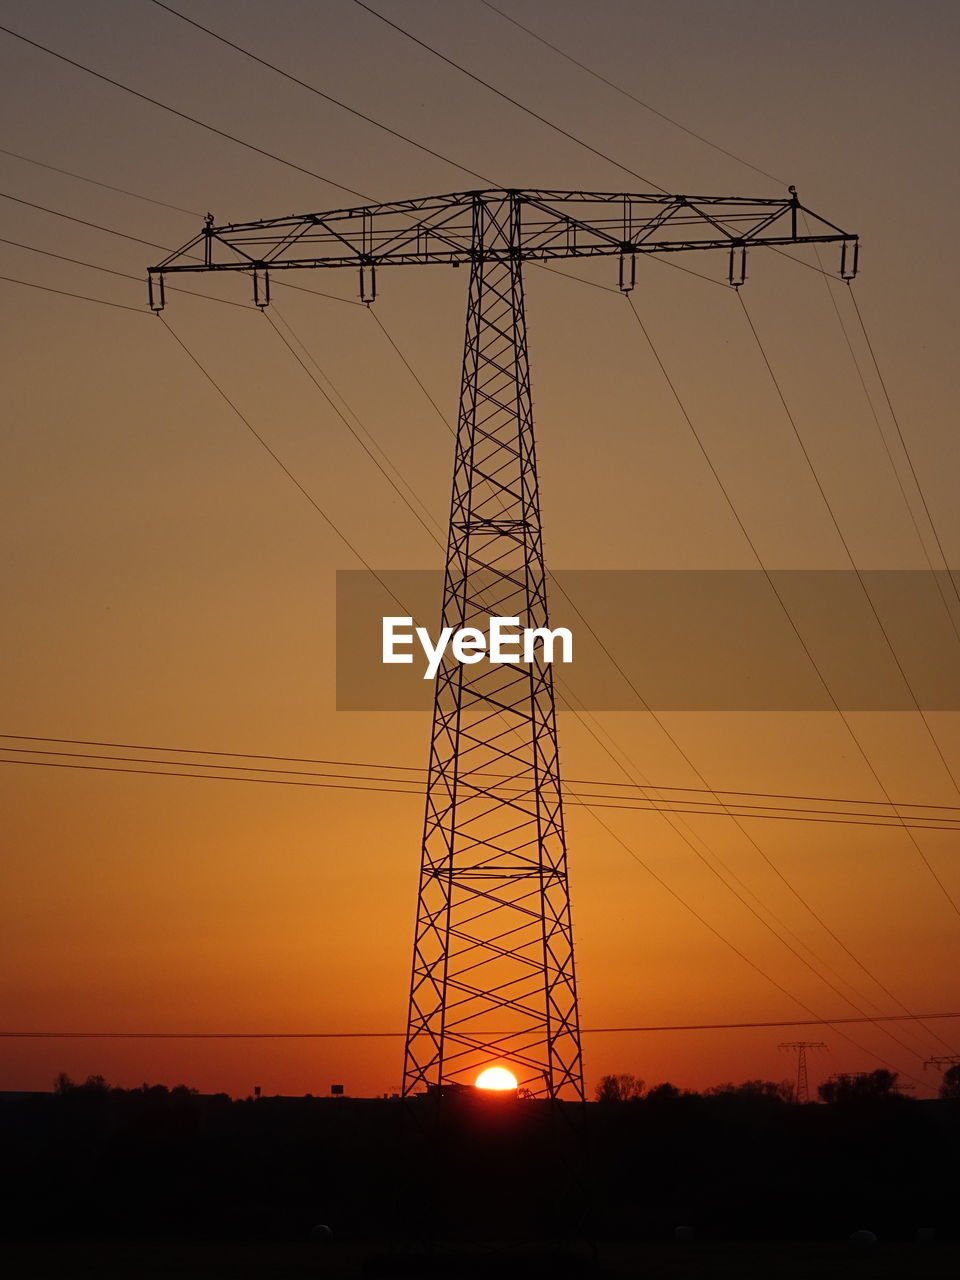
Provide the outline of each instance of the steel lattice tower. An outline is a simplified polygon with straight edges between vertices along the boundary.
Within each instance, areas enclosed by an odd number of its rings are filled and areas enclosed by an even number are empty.
[[[555,1097],[562,1089],[583,1096],[582,1070],[552,672],[540,649],[530,665],[463,665],[448,655],[437,676],[404,1073],[405,1093],[442,1081],[471,1080],[494,1058],[514,1068],[523,1087]],[[451,511],[441,625],[487,629],[490,616],[518,617],[520,627],[548,627],[548,618],[518,230],[519,203],[510,195],[498,201],[477,201]]]
[[[451,514],[442,605],[443,626],[486,630],[490,616],[515,617],[524,628],[546,628],[548,621],[523,293],[523,262],[615,255],[623,292],[634,288],[637,256],[720,249],[729,255],[728,280],[736,288],[745,280],[748,247],[840,242],[842,279],[852,279],[857,268],[858,239],[802,206],[792,187],[788,197],[762,198],[539,190],[474,191],[218,226],[209,214],[200,233],[149,272],[150,306],[162,310],[167,273],[237,271],[253,276],[255,305],[269,305],[271,272],[351,267],[359,270],[361,300],[374,302],[378,267],[408,265],[469,265],[470,277]],[[404,1094],[473,1081],[478,1068],[498,1062],[513,1068],[527,1092],[543,1097],[584,1097],[553,682],[540,648],[531,664],[464,666],[448,654],[437,675],[404,1069]],[[799,234],[799,214],[807,215],[811,229]]]
[[[808,1049],[826,1049],[827,1045],[823,1042],[800,1041],[782,1042],[778,1046],[781,1050],[798,1051],[798,1070],[796,1087],[795,1100],[798,1104],[809,1103],[809,1089],[806,1053]]]

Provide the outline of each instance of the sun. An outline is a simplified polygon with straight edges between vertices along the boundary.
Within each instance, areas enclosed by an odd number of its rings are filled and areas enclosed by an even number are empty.
[[[491,1067],[482,1071],[476,1079],[476,1088],[494,1091],[510,1091],[518,1089],[518,1081],[512,1072],[502,1067]]]

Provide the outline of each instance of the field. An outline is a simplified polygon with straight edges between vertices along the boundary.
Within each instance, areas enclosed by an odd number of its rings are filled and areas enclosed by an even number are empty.
[[[647,1280],[698,1280],[702,1277],[740,1280],[826,1280],[955,1280],[960,1273],[960,1250],[956,1246],[880,1244],[868,1253],[858,1252],[845,1243],[612,1243],[597,1247],[525,1247],[418,1250],[396,1249],[355,1241],[320,1244],[313,1242],[177,1242],[164,1239],[0,1245],[0,1269],[13,1280],[141,1280],[293,1280],[327,1276],[331,1280],[390,1280],[394,1278],[456,1280],[489,1277],[493,1280],[573,1280],[577,1277],[640,1278]]]

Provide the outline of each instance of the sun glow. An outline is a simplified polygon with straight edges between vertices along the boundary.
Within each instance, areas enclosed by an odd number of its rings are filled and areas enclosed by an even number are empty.
[[[480,1089],[498,1091],[516,1090],[518,1086],[517,1078],[508,1070],[502,1067],[491,1067],[482,1071],[476,1081],[476,1087]]]

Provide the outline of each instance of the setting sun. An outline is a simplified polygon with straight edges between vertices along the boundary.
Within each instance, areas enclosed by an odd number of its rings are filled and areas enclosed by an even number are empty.
[[[513,1073],[502,1067],[490,1067],[481,1072],[476,1081],[476,1087],[482,1089],[500,1091],[517,1090],[518,1082]]]

